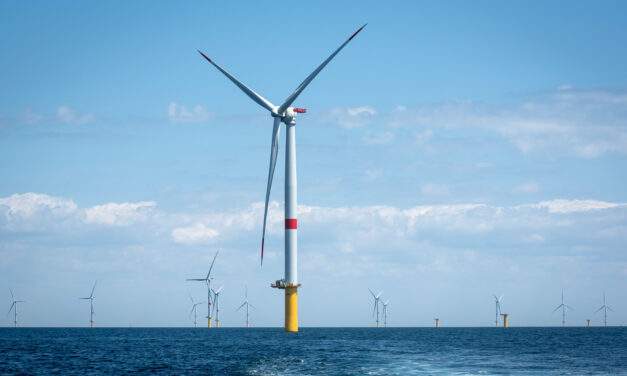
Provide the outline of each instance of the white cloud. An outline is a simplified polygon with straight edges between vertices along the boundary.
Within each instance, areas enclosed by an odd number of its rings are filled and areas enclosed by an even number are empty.
[[[400,107],[371,119],[393,128],[405,128],[411,131],[420,130],[416,135],[417,146],[422,146],[433,137],[430,129],[439,129],[458,133],[476,130],[494,133],[505,139],[523,153],[531,153],[542,152],[554,154],[569,154],[584,158],[594,158],[610,153],[627,154],[627,94],[619,92],[594,90],[588,91],[562,87],[557,91],[532,98],[528,101],[505,105],[493,105],[470,102],[459,102],[417,106],[412,108]]]
[[[66,105],[58,107],[56,115],[58,121],[66,124],[77,125],[81,125],[89,123],[95,120],[94,116],[91,114],[80,114],[75,110]]]
[[[8,197],[0,198],[0,207],[4,207],[7,218],[18,219],[27,219],[38,216],[46,215],[50,215],[54,217],[65,217],[72,214],[77,211],[77,206],[72,200],[36,193],[24,193],[22,194],[14,194]]]
[[[199,244],[204,244],[208,243],[212,241],[219,236],[219,232],[216,230],[205,225],[201,223],[197,223],[191,226],[175,228],[171,234],[172,238],[175,242],[188,245]]]
[[[331,121],[338,124],[342,127],[347,129],[360,128],[370,123],[377,113],[377,112],[373,107],[367,106],[339,108],[331,110],[330,115]]]
[[[144,201],[132,203],[110,203],[99,205],[84,210],[85,218],[85,222],[93,224],[99,224],[113,226],[126,226],[141,221],[146,220],[156,207],[156,203],[151,201]]]
[[[589,243],[602,250],[627,241],[624,220],[627,210],[627,204],[594,200],[574,200],[556,199],[520,205],[502,206],[479,203],[464,203],[399,207],[387,205],[340,207],[302,205],[298,207],[299,226],[303,231],[303,245],[316,254],[330,257],[333,253],[350,254],[363,259],[361,269],[366,268],[379,256],[381,248],[390,253],[390,264],[412,260],[426,249],[470,250],[491,253],[517,249],[526,244],[535,253],[541,248],[548,253],[580,248],[589,250]],[[263,203],[255,203],[241,209],[224,211],[216,210],[191,213],[158,211],[156,203],[148,201],[129,203],[106,203],[82,209],[69,199],[33,193],[26,193],[0,198],[0,234],[12,233],[49,232],[60,242],[77,241],[86,237],[116,237],[116,241],[131,244],[156,242],[162,244],[174,243],[187,245],[212,244],[219,240],[222,246],[234,248],[248,247],[260,240]],[[283,223],[283,209],[277,202],[270,202],[267,245],[269,250],[282,245]],[[443,187],[427,187],[425,192],[441,194]]]
[[[623,203],[616,203],[593,200],[574,200],[554,199],[556,200],[544,201],[536,204],[526,205],[526,206],[536,208],[549,210],[548,213],[563,214],[592,211],[622,207],[627,207],[627,204]]]
[[[213,117],[213,114],[204,107],[200,105],[197,105],[190,109],[185,106],[178,104],[174,102],[170,102],[168,106],[167,112],[169,120],[174,123],[196,123],[205,122]]]

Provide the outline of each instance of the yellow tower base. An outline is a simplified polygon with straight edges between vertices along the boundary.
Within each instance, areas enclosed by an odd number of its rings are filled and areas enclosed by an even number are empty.
[[[211,325],[211,318],[208,318],[208,328],[209,328],[213,327]]]
[[[298,321],[298,299],[297,286],[285,286],[285,332],[298,332],[299,328]]]

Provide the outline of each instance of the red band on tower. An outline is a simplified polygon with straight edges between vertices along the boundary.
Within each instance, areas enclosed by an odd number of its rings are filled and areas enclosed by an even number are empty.
[[[297,219],[293,218],[294,219],[285,219],[285,229],[293,229],[293,230],[297,229]]]

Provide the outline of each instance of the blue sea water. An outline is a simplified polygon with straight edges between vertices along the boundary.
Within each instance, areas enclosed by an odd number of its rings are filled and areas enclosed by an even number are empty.
[[[225,328],[215,329],[197,328],[1,328],[0,333],[0,374],[131,374],[292,375],[544,375],[627,374],[627,328],[469,328],[304,328],[297,334],[285,334],[281,328]]]

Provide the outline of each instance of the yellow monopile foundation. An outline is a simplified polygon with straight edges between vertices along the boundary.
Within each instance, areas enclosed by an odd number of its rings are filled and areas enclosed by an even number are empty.
[[[299,327],[298,324],[298,299],[297,286],[286,286],[285,289],[285,332],[298,332]]]

